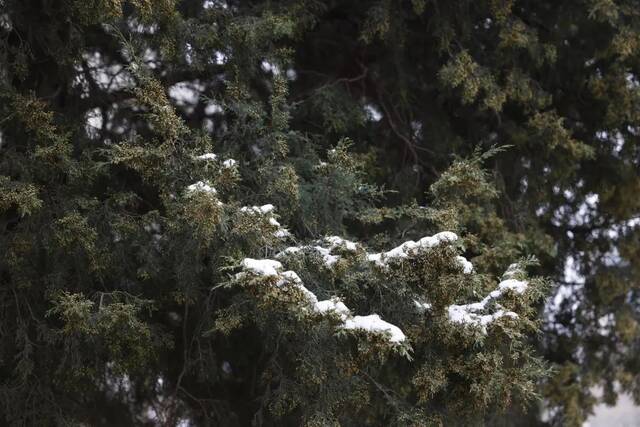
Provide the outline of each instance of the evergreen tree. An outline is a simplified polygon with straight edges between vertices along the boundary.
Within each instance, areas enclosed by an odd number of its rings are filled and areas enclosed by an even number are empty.
[[[607,402],[614,402],[616,384],[640,399],[636,290],[639,276],[638,189],[638,13],[634,0],[536,1],[373,1],[5,0],[0,5],[0,248],[0,420],[5,424],[174,425],[187,420],[195,425],[427,425],[540,423],[536,397],[542,395],[553,424],[581,424],[593,406],[592,385],[603,385]],[[552,278],[554,297],[546,306],[541,299],[546,286],[539,276]]]
[[[291,123],[296,129],[323,130],[326,136],[346,133],[370,152],[373,177],[399,191],[394,200],[400,203],[423,196],[423,188],[436,180],[448,166],[451,154],[467,155],[479,147],[503,144],[512,146],[490,164],[498,186],[497,216],[513,234],[510,244],[522,254],[534,254],[542,261],[538,273],[552,279],[556,285],[547,306],[539,308],[545,331],[539,345],[556,374],[541,386],[553,425],[582,425],[596,401],[591,392],[596,384],[604,389],[604,402],[615,403],[618,390],[625,390],[640,404],[638,344],[639,224],[640,207],[636,193],[640,182],[638,126],[640,24],[637,1],[614,0],[556,1],[423,1],[325,2],[314,23],[295,46],[295,62],[298,78],[292,83],[291,96],[299,102]],[[496,245],[506,241],[495,230],[495,223],[484,216],[470,218],[469,229]],[[480,253],[469,247],[471,257]]]
[[[535,383],[546,370],[527,342],[537,332],[536,307],[545,282],[526,275],[531,259],[516,261],[518,252],[495,246],[466,227],[463,220],[479,215],[496,219],[493,202],[497,193],[480,164],[496,151],[457,159],[432,187],[429,204],[388,202],[389,192],[371,182],[370,159],[348,139],[291,127],[291,118],[296,106],[288,92],[294,64],[292,46],[314,23],[313,9],[297,3],[287,10],[263,5],[243,6],[210,2],[33,1],[6,1],[2,14],[2,137],[0,169],[2,225],[0,387],[0,420],[7,425],[175,425],[183,421],[196,425],[347,425],[481,423],[483,415],[535,397]],[[486,257],[475,266],[463,257],[468,245]],[[507,271],[497,276],[487,264]],[[495,232],[511,234],[499,224]],[[333,108],[328,99],[319,108]]]

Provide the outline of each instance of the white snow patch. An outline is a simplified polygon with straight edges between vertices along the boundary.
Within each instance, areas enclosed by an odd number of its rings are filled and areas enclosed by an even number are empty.
[[[290,236],[291,235],[289,231],[287,229],[283,228],[279,229],[274,232],[274,236],[277,238],[281,238],[282,239]]]
[[[487,325],[500,318],[505,317],[518,318],[517,314],[511,311],[505,311],[496,302],[497,310],[491,314],[483,314],[487,308],[489,303],[503,296],[506,291],[512,291],[518,294],[523,294],[526,290],[528,286],[528,282],[514,279],[507,279],[502,281],[498,284],[497,289],[489,293],[489,295],[479,302],[461,305],[452,304],[448,308],[448,315],[449,319],[452,323],[465,324],[480,328],[480,330],[485,334]],[[503,277],[507,275],[507,273],[515,271],[518,265],[512,264]]]
[[[404,333],[396,326],[384,321],[376,314],[365,316],[352,316],[347,306],[335,296],[328,300],[318,301],[317,297],[303,285],[302,281],[294,271],[279,272],[283,265],[277,260],[256,260],[248,258],[242,262],[244,269],[260,275],[280,277],[277,285],[291,284],[299,288],[305,295],[312,309],[317,313],[324,314],[331,312],[336,313],[343,321],[341,328],[348,330],[362,330],[372,333],[381,333],[388,334],[389,342],[396,344],[406,340]],[[450,322],[479,328],[483,333],[487,333],[487,326],[496,320],[505,317],[517,319],[519,314],[504,309],[496,300],[500,298],[507,292],[522,294],[527,290],[528,282],[514,278],[523,273],[517,264],[511,264],[503,276],[503,279],[492,292],[479,302],[459,305],[454,303],[447,308],[447,315]],[[366,259],[384,267],[389,260],[415,256],[421,250],[457,240],[458,236],[451,232],[444,232],[431,236],[425,237],[416,242],[408,241],[389,251],[373,254],[366,254]],[[322,241],[330,247],[325,247],[318,245],[296,246],[288,247],[274,256],[279,259],[303,251],[312,251],[318,253],[326,266],[331,268],[341,257],[331,253],[335,248],[357,251],[359,246],[355,243],[337,236],[327,236]],[[462,256],[456,256],[455,261],[459,263],[465,274],[471,274],[474,266]],[[430,311],[432,304],[414,298],[413,302],[418,312]],[[246,212],[269,212],[273,209],[269,204],[262,207],[243,207]],[[276,226],[280,224],[274,219],[270,219],[270,223]]]
[[[344,321],[351,315],[350,311],[342,301],[338,297],[333,297],[332,299],[320,301],[315,304],[315,310],[320,313],[324,314],[332,312],[336,314]]]
[[[279,261],[268,259],[259,259],[245,258],[242,262],[242,267],[246,270],[258,275],[265,276],[278,276],[278,270],[282,269],[282,265]]]
[[[242,207],[239,211],[252,214],[266,214],[271,212],[276,208],[271,204],[266,204],[262,206],[250,206],[252,207],[246,206]]]
[[[307,289],[298,275],[293,271],[285,271],[280,274],[280,280],[276,284],[276,286],[282,286],[288,284],[290,284],[301,291],[311,305],[314,305],[318,303],[318,300],[315,294]]]
[[[355,316],[352,318],[345,321],[343,328],[349,330],[363,330],[371,333],[378,334],[380,333],[389,334],[389,341],[393,343],[399,343],[405,341],[406,337],[402,331],[398,327],[383,320],[376,314],[372,314],[367,316]]]
[[[436,234],[432,236],[427,236],[422,238],[417,242],[411,240],[403,243],[395,248],[385,252],[369,254],[367,256],[368,260],[375,263],[381,267],[385,267],[389,261],[406,258],[422,249],[428,249],[439,245],[442,243],[448,243],[456,241],[458,237],[455,233],[447,231]]]
[[[448,307],[448,312],[449,320],[454,323],[465,324],[479,327],[482,332],[486,334],[486,327],[494,321],[502,317],[519,318],[516,313],[509,311],[505,311],[501,309],[492,314],[483,315],[475,313],[476,310],[472,310],[472,304],[467,305],[452,305]]]
[[[214,54],[213,58],[213,62],[218,65],[224,65],[228,60],[228,56],[224,53],[220,51],[215,51]]]
[[[203,181],[199,181],[193,184],[192,184],[187,187],[187,191],[190,193],[199,192],[203,192],[208,193],[213,195],[217,194],[217,191],[211,186],[207,183]]]
[[[228,9],[228,5],[226,1],[220,0],[205,0],[203,6],[204,9],[215,8]]]
[[[281,227],[281,224],[274,218],[272,217],[268,219],[270,225],[272,225],[276,227]]]
[[[323,240],[329,244],[332,249],[339,247],[343,248],[349,251],[356,251],[357,247],[356,243],[342,238],[338,236],[328,236]]]
[[[375,253],[366,253],[366,259],[381,267],[386,267],[390,261],[407,258],[414,255],[422,250],[432,248],[442,243],[456,241],[459,237],[454,233],[446,231],[430,236],[424,237],[417,242],[413,241],[408,241],[403,243],[397,247],[385,252]],[[358,248],[357,243],[337,236],[326,236],[321,243],[325,243],[325,246],[317,245],[311,245],[287,248],[276,255],[277,259],[304,250],[314,251],[318,253],[327,267],[332,267],[341,257],[332,253],[335,249],[340,248],[352,252],[356,252]],[[462,256],[458,256],[456,260],[462,267],[465,274],[470,274],[473,270],[473,265]]]
[[[311,248],[313,249],[317,252],[318,252],[326,266],[330,267],[334,265],[338,261],[340,257],[336,255],[332,255],[330,250],[326,248],[324,248],[320,246],[315,246]]]
[[[331,313],[337,314],[343,323],[340,328],[347,330],[362,330],[370,333],[388,335],[390,344],[398,344],[406,340],[404,333],[396,326],[383,320],[376,314],[365,316],[353,316],[347,306],[337,297],[333,297],[327,300],[319,301],[314,293],[307,289],[298,275],[293,271],[278,272],[282,269],[282,265],[279,261],[268,259],[259,259],[245,258],[242,262],[243,269],[256,275],[267,277],[279,277],[276,286],[292,285],[302,292],[313,311],[322,315]],[[241,279],[245,273],[239,273],[235,278]]]
[[[413,300],[414,304],[419,312],[424,312],[429,310],[432,308],[432,304],[415,299]]]
[[[528,286],[528,282],[514,279],[508,279],[503,281],[499,285],[499,289],[503,290],[507,290],[507,289],[511,290],[516,293],[521,294],[525,292]]]
[[[463,256],[456,256],[456,259],[463,269],[463,273],[466,274],[470,274],[472,273],[474,268],[472,263],[469,261]]]
[[[515,275],[522,272],[519,267],[520,266],[516,263],[512,263],[508,268],[503,275],[503,279],[511,278]]]
[[[213,153],[206,153],[196,157],[197,160],[215,160],[217,159],[217,155]]]
[[[267,215],[272,213],[275,208],[272,204],[268,204],[261,206],[245,206],[240,209],[240,211],[248,214],[255,215]],[[275,218],[271,216],[267,219],[269,224],[277,228],[273,235],[278,238],[285,238],[290,236],[290,232],[279,223]]]

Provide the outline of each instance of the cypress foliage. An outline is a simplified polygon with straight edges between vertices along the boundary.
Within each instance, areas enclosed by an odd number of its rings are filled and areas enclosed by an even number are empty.
[[[479,146],[508,145],[512,147],[489,163],[500,193],[495,221],[482,215],[471,219],[474,232],[498,245],[508,240],[495,231],[496,221],[503,221],[511,232],[510,243],[524,254],[536,254],[541,264],[538,273],[550,278],[556,286],[545,307],[540,310],[544,333],[539,348],[554,366],[554,375],[540,387],[549,410],[547,424],[581,425],[597,401],[591,392],[596,384],[604,390],[603,402],[614,403],[620,389],[638,398],[638,227],[639,204],[635,195],[640,177],[638,161],[638,4],[634,1],[506,1],[327,2],[316,24],[297,42],[295,62],[300,72],[290,91],[302,105],[293,116],[293,126],[307,129],[324,127],[327,136],[346,132],[377,160],[370,161],[377,180],[399,190],[395,200],[421,199],[424,187],[436,181],[449,166],[451,153],[468,156]],[[364,109],[368,112],[360,123],[354,119],[337,130],[327,125],[335,117],[351,117],[350,112]],[[332,98],[342,111],[328,114],[316,105]],[[523,421],[539,424],[541,419]]]
[[[516,399],[528,400],[544,367],[526,342],[537,329],[534,306],[544,285],[539,279],[526,279],[526,261],[511,266],[502,282],[487,269],[476,270],[463,256],[467,242],[478,245],[463,223],[471,212],[489,210],[496,193],[481,169],[481,155],[458,160],[433,188],[432,206],[384,203],[388,192],[369,181],[365,158],[348,140],[292,129],[287,67],[293,65],[290,45],[307,25],[299,15],[258,7],[249,11],[212,4],[206,9],[189,3],[57,2],[7,3],[4,25],[2,164],[2,353],[1,414],[4,425],[90,424],[101,425],[175,424],[222,425],[434,424],[475,421]],[[488,257],[504,270],[517,254],[507,253]],[[334,234],[358,237],[357,244]],[[383,249],[414,237],[391,251]],[[37,31],[32,24],[36,18],[44,23]]]
[[[638,186],[637,115],[638,18],[633,1],[537,2],[497,1],[338,1],[6,0],[0,6],[0,290],[0,423],[8,425],[481,425],[537,422],[539,397],[544,397],[553,423],[580,425],[593,405],[590,388],[601,383],[611,403],[618,384],[638,397],[636,284],[638,280],[637,198],[632,197]],[[553,290],[570,295],[555,306],[542,303],[550,283],[559,284],[568,261],[579,270],[578,279]]]

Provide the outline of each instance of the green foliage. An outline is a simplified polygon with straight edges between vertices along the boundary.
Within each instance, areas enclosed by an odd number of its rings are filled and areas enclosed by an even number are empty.
[[[0,425],[175,425],[187,419],[194,425],[404,425],[539,424],[538,397],[551,412],[550,424],[581,425],[596,402],[591,387],[602,385],[607,403],[614,401],[618,387],[639,399],[637,285],[640,281],[638,166],[640,18],[634,0],[592,0],[580,3],[545,1],[338,1],[290,0],[280,2],[105,0],[6,0],[0,7],[0,367]],[[507,312],[481,327],[451,321],[450,308],[480,302],[507,278],[529,282],[525,293],[512,290],[488,299],[476,316]],[[395,346],[388,335],[345,328],[345,319],[373,314],[400,328],[408,339]],[[245,260],[277,258],[302,280],[251,273]],[[396,245],[447,229],[462,238],[418,250]],[[351,314],[317,311],[305,289],[324,302],[342,300]],[[572,295],[556,308],[541,302],[545,294],[561,285]],[[370,255],[395,247],[407,256],[376,263]],[[353,238],[356,246],[329,243],[332,234]],[[569,260],[581,278],[573,283],[563,275]],[[474,271],[465,271],[460,255],[472,262]],[[298,252],[276,257],[294,244]]]
[[[36,211],[42,206],[42,202],[38,197],[38,190],[35,185],[17,182],[12,182],[9,177],[0,176],[0,186],[1,190],[0,201],[0,211],[5,212],[12,208],[16,208],[21,216],[28,215]]]

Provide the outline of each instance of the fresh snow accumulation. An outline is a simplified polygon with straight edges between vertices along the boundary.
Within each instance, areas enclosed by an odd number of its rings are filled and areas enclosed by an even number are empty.
[[[336,296],[327,300],[319,301],[315,294],[307,289],[298,275],[292,271],[282,271],[283,267],[281,262],[269,259],[260,260],[245,258],[242,262],[243,271],[263,276],[275,276],[279,278],[277,286],[288,284],[297,287],[305,296],[313,311],[323,315],[330,313],[336,314],[342,321],[340,328],[348,330],[362,330],[370,333],[387,335],[390,343],[397,344],[405,341],[406,337],[400,328],[381,319],[379,315],[353,316],[348,307]],[[485,334],[489,324],[503,317],[518,318],[518,314],[504,309],[495,301],[508,292],[523,294],[528,286],[528,282],[512,278],[518,274],[522,273],[517,264],[512,264],[503,275],[503,279],[492,292],[479,302],[459,305],[453,304],[446,308],[449,322],[477,327]],[[443,243],[455,242],[458,238],[453,232],[442,232],[432,236],[425,237],[416,242],[408,241],[389,251],[365,255],[368,260],[384,267],[390,260],[407,258],[426,248],[432,248]],[[319,254],[325,265],[331,268],[341,257],[330,252],[339,249],[355,252],[359,249],[356,243],[337,236],[328,236],[322,240],[328,247],[318,245],[296,246],[288,247],[274,256],[279,259],[308,249]],[[243,212],[266,214],[274,209],[272,205],[242,207]],[[455,259],[465,274],[471,274],[474,266],[464,257],[456,255]],[[419,312],[424,312],[433,308],[430,303],[417,299],[412,301]],[[491,302],[495,302],[493,312],[487,312]],[[280,226],[272,217],[269,221],[272,225]]]
[[[215,195],[217,192],[214,188],[207,183],[202,181],[199,181],[193,184],[192,184],[187,187],[187,191],[191,193],[196,192],[203,192]]]
[[[266,215],[270,213],[276,208],[271,204],[266,204],[261,206],[245,206],[240,209],[241,212],[253,215]],[[282,227],[280,223],[273,217],[269,217],[268,220],[269,224],[277,228],[273,235],[278,238],[285,238],[290,236],[290,232],[286,228]]]
[[[432,304],[425,302],[417,300],[415,300],[413,301],[415,306],[419,312],[424,312],[429,310],[432,308]]]
[[[381,333],[386,333],[390,334],[389,341],[393,343],[399,343],[405,341],[406,337],[402,331],[398,327],[383,320],[376,314],[365,316],[355,316],[352,318],[346,320],[343,327],[348,330],[350,329],[363,330],[374,334]]]
[[[280,228],[282,229],[279,229],[274,232],[274,236],[277,238],[281,238],[282,239],[287,237],[290,236],[290,232],[286,229],[284,228]]]
[[[381,267],[386,267],[390,261],[407,258],[421,250],[432,248],[442,243],[455,242],[459,237],[453,232],[446,231],[430,236],[424,237],[417,242],[413,241],[408,241],[403,243],[397,247],[386,252],[374,253],[366,253],[366,259]],[[339,248],[352,252],[357,252],[357,243],[344,239],[338,236],[327,236],[322,240],[328,247],[318,245],[298,246],[289,247],[278,253],[275,258],[281,258],[288,255],[296,253],[302,250],[311,250],[318,253],[327,267],[331,267],[340,259],[339,255],[332,254],[332,251]],[[456,259],[465,274],[470,274],[473,270],[473,265],[467,259],[462,256],[457,256]]]
[[[320,255],[324,262],[326,266],[330,267],[334,265],[339,259],[340,257],[336,255],[332,255],[330,250],[326,248],[324,248],[320,246],[315,246],[310,248],[314,249]]]
[[[302,292],[305,296],[310,304],[314,305],[318,303],[316,295],[310,291],[304,286],[302,281],[297,274],[293,271],[285,271],[280,274],[280,279],[276,285],[278,286],[282,286],[286,284],[291,284]]]
[[[501,282],[500,283],[498,288],[502,290],[509,289],[519,294],[524,293],[527,288],[528,283],[526,281],[522,281],[514,279],[508,279]]]
[[[279,282],[278,281],[278,286],[279,286],[287,282],[289,282],[297,284],[301,284],[302,282],[301,278],[298,275],[298,274],[293,271],[287,271],[280,273],[280,275],[283,279]]]
[[[427,236],[422,238],[416,242],[411,240],[403,243],[395,248],[385,252],[369,254],[367,256],[368,260],[382,267],[386,266],[389,261],[407,258],[410,255],[422,249],[432,248],[441,244],[442,243],[447,243],[457,241],[458,237],[454,232],[444,231],[431,236]]]
[[[475,313],[469,309],[469,305],[464,306],[458,305],[452,305],[448,307],[448,315],[451,322],[472,325],[480,328],[486,334],[486,326],[499,318],[504,317],[518,318],[517,314],[510,311],[506,311],[501,309],[492,314],[482,315]]]
[[[280,224],[275,218],[272,217],[268,220],[270,224],[274,226],[278,227],[282,226]]]
[[[339,298],[335,297],[328,300],[318,301],[317,297],[303,285],[302,281],[296,273],[292,271],[285,271],[280,273],[277,271],[282,269],[282,264],[275,260],[266,259],[256,260],[258,259],[245,258],[242,262],[242,266],[244,270],[260,276],[264,276],[268,277],[275,276],[280,278],[276,284],[278,286],[282,286],[286,284],[292,285],[299,289],[305,296],[315,312],[322,314],[334,313],[343,321],[341,328],[348,330],[363,330],[369,333],[378,334],[389,335],[389,343],[398,344],[406,340],[404,333],[396,326],[382,320],[376,313],[368,316],[352,316],[350,311],[346,306]]]
[[[206,153],[196,157],[197,160],[215,160],[217,159],[217,155],[213,153]]]
[[[517,263],[512,263],[508,268],[503,275],[503,278],[510,278],[517,274],[521,272]]]
[[[331,249],[325,248],[321,246],[292,246],[286,248],[280,252],[276,254],[276,258],[281,258],[306,250],[315,251],[321,258],[323,262],[327,267],[331,267],[341,258],[337,255],[331,255]]]
[[[334,296],[334,298],[327,300],[320,301],[315,304],[315,309],[320,313],[326,313],[333,312],[339,315],[342,320],[345,321],[351,313],[344,303],[338,298]]]
[[[218,155],[214,153],[205,153],[203,154],[195,157],[196,160],[205,161],[214,161],[218,159]],[[226,168],[231,168],[237,165],[237,161],[233,159],[227,159],[222,162],[222,166]]]
[[[468,261],[465,257],[461,256],[457,256],[456,259],[463,269],[463,273],[466,274],[471,274],[473,271],[473,267],[472,263]]]
[[[282,251],[277,254],[276,253],[276,258],[280,258],[289,255],[293,254],[298,253],[302,250],[303,250],[303,247],[293,246],[292,247],[288,247],[286,248]]]
[[[356,243],[342,238],[338,236],[327,236],[324,240],[330,245],[332,249],[340,247],[344,247],[347,251],[356,251],[357,247]]]
[[[501,297],[505,292],[510,291],[520,294],[524,293],[528,286],[528,282],[514,279],[507,279],[500,282],[497,289],[491,292],[480,302],[462,305],[452,305],[448,307],[448,316],[450,321],[454,323],[463,324],[479,327],[482,332],[486,333],[486,326],[492,322],[502,317],[518,318],[517,314],[513,312],[501,309],[500,304],[495,305],[499,308],[492,314],[480,314],[479,312],[485,311],[488,304],[493,301]],[[512,265],[507,272],[515,270],[518,266]]]
[[[266,204],[262,206],[245,206],[240,209],[241,212],[256,214],[266,214],[271,212],[274,210],[274,206],[271,204]]]
[[[282,264],[278,261],[267,259],[259,259],[246,258],[242,261],[242,265],[244,269],[249,271],[258,275],[267,276],[278,276],[277,270],[282,269]]]

